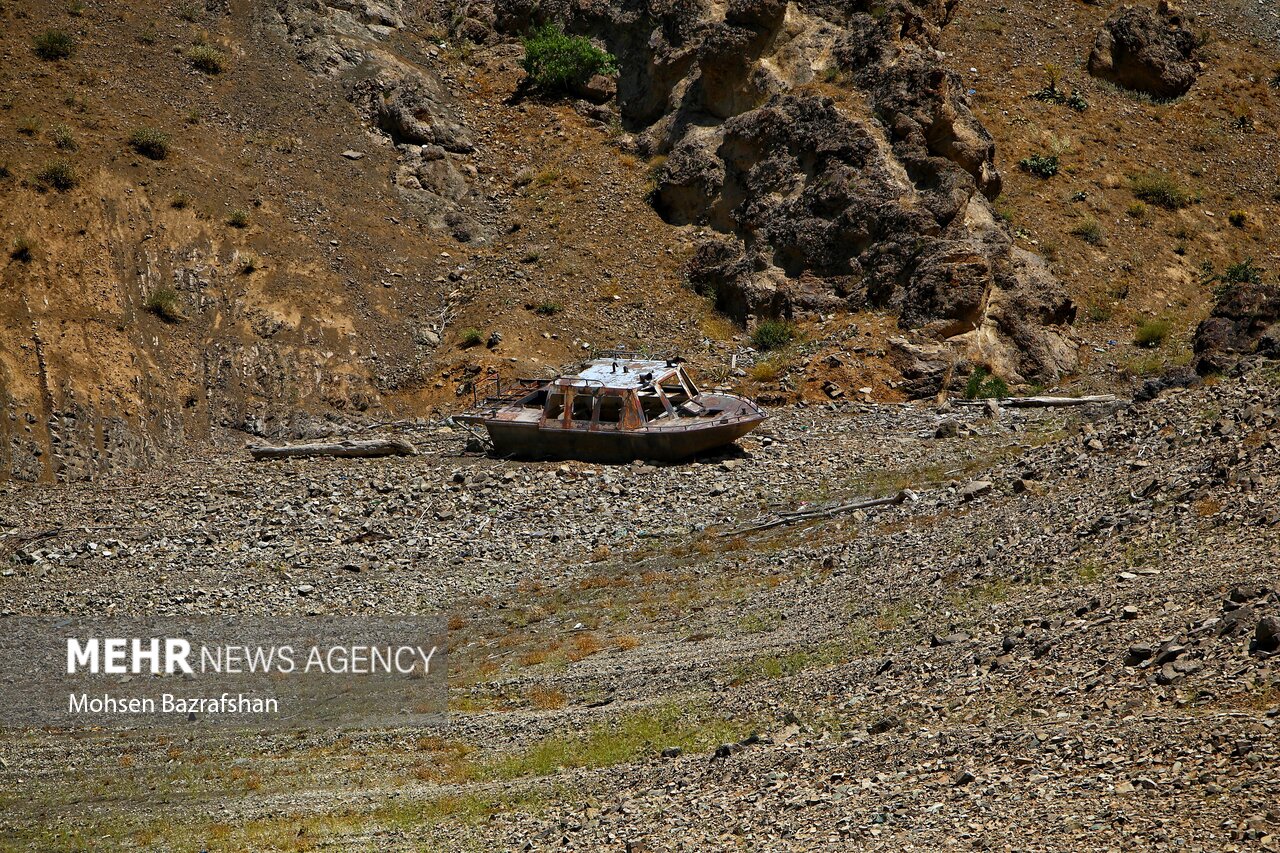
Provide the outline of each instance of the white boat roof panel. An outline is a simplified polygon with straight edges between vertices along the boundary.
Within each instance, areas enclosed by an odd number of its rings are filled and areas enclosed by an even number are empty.
[[[605,358],[591,361],[577,374],[562,377],[556,381],[557,385],[578,387],[601,386],[612,388],[639,388],[655,380],[661,380],[679,369],[663,360],[613,359]]]

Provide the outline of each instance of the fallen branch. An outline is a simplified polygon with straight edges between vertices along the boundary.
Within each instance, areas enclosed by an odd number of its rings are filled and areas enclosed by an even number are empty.
[[[720,538],[724,538],[762,531],[784,525],[832,517],[836,515],[879,506],[898,505],[910,498],[915,498],[914,494],[908,490],[903,490],[891,497],[868,500],[838,505],[821,509],[803,510],[781,513],[775,519],[745,528],[719,533]]]
[[[317,443],[281,446],[258,445],[249,447],[249,452],[254,460],[286,458],[327,456],[349,458],[367,458],[391,456],[410,456],[417,455],[417,450],[412,443],[402,438],[392,438],[355,441],[347,440],[336,443]]]
[[[1099,395],[1075,397],[1042,396],[1020,397],[1008,397],[995,400],[999,405],[1014,408],[1060,407],[1113,402],[1118,398],[1112,394]],[[988,399],[975,399],[973,400],[952,400],[953,403],[964,406],[981,406],[987,404]]]

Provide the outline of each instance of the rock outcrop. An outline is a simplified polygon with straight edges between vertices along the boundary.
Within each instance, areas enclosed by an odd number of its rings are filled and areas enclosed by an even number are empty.
[[[1221,292],[1209,317],[1202,321],[1195,334],[1193,348],[1198,357],[1197,370],[1201,375],[1226,372],[1240,356],[1256,353],[1280,359],[1280,284],[1239,283],[1227,286]]]
[[[1198,77],[1198,67],[1194,58],[1197,42],[1196,36],[1187,26],[1184,17],[1165,1],[1157,9],[1141,6],[1124,6],[1106,22],[1097,37],[1088,61],[1088,71],[1093,75],[1128,89],[1144,93],[1158,99],[1170,99],[1182,96],[1192,87]]]
[[[971,111],[961,82],[944,67],[936,44],[954,9],[955,0],[784,4],[775,0],[732,0],[721,11],[683,4],[667,9],[599,1],[539,10],[603,42],[620,59],[619,108],[642,154],[667,157],[657,171],[652,203],[673,224],[701,228],[702,239],[689,269],[691,283],[739,321],[778,315],[799,316],[872,306],[896,309],[902,326],[951,343],[1011,379],[1051,380],[1074,367],[1075,353],[1064,328],[1075,310],[1043,262],[1015,249],[1007,229],[993,217],[989,203],[1002,189],[992,138]],[[499,4],[496,20],[518,18]]]
[[[391,179],[403,196],[419,210],[432,228],[448,233],[461,242],[483,241],[492,235],[488,206],[475,184],[476,166],[471,162],[476,145],[462,108],[429,66],[413,65],[389,53],[384,44],[413,17],[400,0],[385,3],[340,1],[305,3],[282,0],[276,6],[280,23],[301,64],[314,73],[344,79],[348,98],[370,130],[388,140],[397,150],[400,162]],[[484,23],[472,19],[465,36],[477,42]]]

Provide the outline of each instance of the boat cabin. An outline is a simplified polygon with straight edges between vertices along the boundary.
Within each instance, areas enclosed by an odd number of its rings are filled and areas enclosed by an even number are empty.
[[[659,427],[680,418],[713,416],[715,412],[696,402],[701,392],[680,365],[674,361],[604,358],[590,362],[579,374],[560,377],[530,392],[519,400],[520,421],[537,420],[542,428],[606,430],[632,430],[650,426]]]

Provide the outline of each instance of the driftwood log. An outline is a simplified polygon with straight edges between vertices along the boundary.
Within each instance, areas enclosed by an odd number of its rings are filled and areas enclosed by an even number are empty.
[[[385,439],[347,440],[335,443],[315,443],[279,446],[258,445],[248,447],[253,460],[308,457],[322,457],[369,458],[391,456],[410,456],[417,455],[417,450],[412,443],[402,438]]]
[[[909,490],[902,490],[894,496],[842,504],[821,508],[779,513],[777,518],[740,529],[719,533],[721,539],[771,529],[776,527],[818,519],[828,518],[857,510],[890,505],[898,505],[909,499],[915,500],[916,496]]]
[[[1117,399],[1115,395],[1109,394],[1100,395],[1073,397],[1041,396],[1019,397],[1008,397],[995,400],[1000,405],[1015,408],[1052,407],[1062,407],[1113,402]],[[953,400],[957,405],[974,406],[985,405],[988,401],[984,399],[976,400]]]

